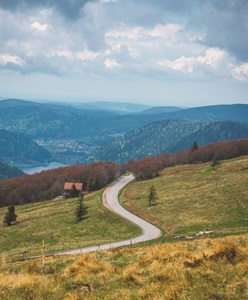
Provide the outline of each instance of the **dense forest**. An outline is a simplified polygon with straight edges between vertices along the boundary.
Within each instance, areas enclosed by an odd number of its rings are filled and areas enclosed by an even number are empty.
[[[49,151],[43,148],[33,141],[27,136],[21,133],[13,132],[9,132],[0,128],[0,160],[4,162],[11,162],[9,161],[18,162],[36,162],[43,163],[51,160],[51,155]]]
[[[13,166],[9,166],[8,164],[0,162],[0,181],[5,179],[9,179],[21,176],[23,176],[25,173],[19,169]]]
[[[96,161],[109,160],[119,163],[123,163],[131,159],[139,159],[150,156],[159,155],[165,152],[174,153],[191,147],[192,143],[196,140],[199,146],[220,141],[230,140],[244,138],[248,138],[248,124],[233,122],[229,121],[205,123],[182,120],[167,120],[156,122],[134,130],[117,139],[113,144],[105,146],[97,150],[81,162],[88,163]]]
[[[55,169],[31,175],[27,175],[12,179],[0,181],[0,206],[16,205],[33,202],[48,200],[53,198],[62,194],[64,181],[77,182],[83,182],[83,190],[88,190],[91,182],[97,182],[97,189],[103,188],[115,179],[118,175],[128,171],[132,171],[138,180],[149,179],[159,175],[159,172],[166,167],[182,164],[206,162],[210,162],[215,158],[219,160],[232,158],[244,155],[248,155],[248,139],[241,139],[239,140],[229,141],[212,144],[194,149],[187,150],[173,154],[164,153],[160,156],[151,157],[136,161],[132,160],[122,165],[118,165],[112,162],[100,162],[87,165],[77,165]]]

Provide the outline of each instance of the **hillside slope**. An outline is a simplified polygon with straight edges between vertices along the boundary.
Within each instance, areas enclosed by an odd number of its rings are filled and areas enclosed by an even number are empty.
[[[0,180],[9,179],[21,176],[25,174],[24,172],[17,168],[12,166],[7,165],[9,164],[1,163],[0,161]]]
[[[213,231],[212,236],[230,235],[247,233],[248,227],[248,223],[246,219],[248,214],[248,196],[247,192],[248,170],[248,156],[241,157],[222,161],[214,170],[211,166],[211,163],[182,165],[166,168],[161,172],[159,176],[151,180],[138,181],[133,183],[125,188],[122,194],[122,202],[130,211],[166,231],[167,234],[165,238],[169,241],[174,240],[174,236],[182,234],[186,236],[196,237],[196,234],[207,229]],[[158,199],[155,203],[155,205],[149,206],[148,199],[149,189],[153,184],[158,194]]]
[[[10,132],[0,129],[0,160],[6,162],[28,162],[43,163],[48,161],[52,158],[50,152],[40,146],[33,141],[28,137],[22,133]]]
[[[122,163],[131,159],[138,159],[150,156],[159,155],[165,152],[173,153],[174,152],[186,149],[190,149],[194,141],[197,141],[198,145],[205,145],[209,143],[248,137],[248,125],[246,124],[231,122],[219,122],[207,123],[177,120],[168,120],[166,121],[159,121],[140,128],[126,134],[111,145],[108,145],[99,149],[88,157],[84,162],[90,163],[89,162],[105,160],[109,160]]]

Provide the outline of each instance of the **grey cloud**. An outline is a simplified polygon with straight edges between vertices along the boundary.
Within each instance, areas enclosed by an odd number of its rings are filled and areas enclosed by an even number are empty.
[[[81,8],[88,2],[90,2],[90,0],[0,0],[0,7],[1,7],[8,10],[24,10],[28,8],[43,7],[53,7],[57,9],[59,11],[66,17],[70,19],[74,19],[79,17]]]
[[[198,14],[189,19],[189,26],[201,30],[206,33],[205,43],[211,47],[219,47],[228,50],[233,55],[242,60],[248,60],[248,28],[247,24],[248,8],[248,4],[247,0],[241,0],[237,1],[233,0],[204,0],[200,6],[198,6]]]

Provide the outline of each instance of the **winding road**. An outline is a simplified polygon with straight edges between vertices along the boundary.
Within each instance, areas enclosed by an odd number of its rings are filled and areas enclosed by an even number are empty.
[[[111,243],[84,248],[73,250],[56,253],[56,255],[76,254],[92,252],[100,250],[110,249],[133,244],[136,243],[147,241],[155,239],[161,236],[161,232],[158,228],[144,220],[131,213],[122,207],[118,199],[118,195],[121,190],[129,183],[135,178],[131,173],[130,175],[121,177],[116,181],[108,188],[105,191],[103,195],[103,204],[109,209],[118,214],[124,218],[137,225],[143,231],[139,236],[129,239]]]

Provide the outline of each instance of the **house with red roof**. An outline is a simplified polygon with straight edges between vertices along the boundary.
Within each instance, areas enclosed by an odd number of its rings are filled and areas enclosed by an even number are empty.
[[[65,182],[63,190],[63,194],[66,198],[73,190],[73,189],[77,191],[79,196],[82,192],[82,188],[83,184],[82,183],[66,182]]]

